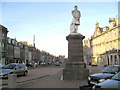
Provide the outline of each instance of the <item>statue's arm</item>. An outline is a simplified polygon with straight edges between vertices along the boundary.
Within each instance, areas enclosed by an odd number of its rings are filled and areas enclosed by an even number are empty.
[[[78,13],[78,18],[82,17],[81,16],[80,10]]]
[[[74,11],[71,12],[73,17],[75,17]]]

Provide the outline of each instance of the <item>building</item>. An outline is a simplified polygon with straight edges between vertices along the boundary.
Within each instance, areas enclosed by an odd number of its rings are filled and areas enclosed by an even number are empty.
[[[84,40],[83,43],[83,50],[84,60],[87,65],[91,64],[92,60],[92,52],[93,54],[91,44],[91,39],[87,39],[89,40]]]
[[[7,51],[6,50],[7,45],[7,41],[6,43],[7,39],[7,35],[8,31],[7,28],[1,25],[0,26],[0,63],[1,63],[5,64],[6,62],[7,53],[6,55]]]
[[[31,62],[32,60],[32,56],[33,46],[31,44],[27,46],[29,46],[29,58],[27,62]]]
[[[120,19],[113,18],[109,18],[109,26],[101,27],[100,27],[98,22],[97,21],[96,26],[94,34],[92,37],[92,47],[93,53],[92,60],[92,64],[105,65],[113,65],[120,64],[120,23],[117,21]]]
[[[65,55],[59,55],[59,62],[63,63],[65,60]]]
[[[25,45],[19,42],[20,52],[20,62],[25,62]]]
[[[48,52],[41,50],[43,51],[41,51],[35,47],[35,42],[32,46],[32,44],[28,44],[27,41],[20,41],[18,42],[15,37],[13,40],[12,38],[8,37],[7,36],[8,31],[7,28],[1,25],[0,26],[0,63],[6,64],[11,63],[26,63],[34,61],[37,62],[43,62],[41,61],[47,62],[52,61],[50,62],[54,61],[54,57],[56,56],[54,56]]]
[[[21,45],[21,51],[20,56],[21,54],[20,59],[21,57],[21,62],[27,63],[25,62],[31,62],[32,58],[32,52],[29,50],[31,50],[29,45],[28,45],[27,41],[19,41],[19,42]]]
[[[14,40],[8,37],[7,38],[7,54],[6,63],[10,63],[15,61],[13,61],[14,57],[14,48],[12,43],[14,43],[12,41]]]

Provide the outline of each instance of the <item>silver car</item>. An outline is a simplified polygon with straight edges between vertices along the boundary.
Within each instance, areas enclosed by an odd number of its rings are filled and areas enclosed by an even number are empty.
[[[12,63],[5,65],[0,71],[0,78],[8,78],[8,75],[11,74],[24,75],[25,77],[28,73],[27,67],[23,64],[19,63]]]

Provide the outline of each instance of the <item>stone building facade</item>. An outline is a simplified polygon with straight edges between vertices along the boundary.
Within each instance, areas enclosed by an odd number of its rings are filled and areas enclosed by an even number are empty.
[[[16,38],[12,39],[13,38],[7,37],[8,30],[7,29],[7,28],[2,25],[0,25],[0,64],[3,63],[3,64],[14,63],[25,63],[34,61],[37,62],[43,62],[41,61],[47,62],[52,61],[50,62],[54,61],[54,58],[52,57],[57,57],[53,55],[48,52],[41,50],[37,49],[36,47],[31,44],[29,44],[25,41],[17,41]]]
[[[19,42],[20,50],[20,60],[21,62],[25,62],[25,45]]]
[[[6,42],[7,36],[8,31],[7,28],[1,25],[0,26],[0,63],[6,63],[7,51],[6,52],[7,48],[6,50],[7,44]]]
[[[14,56],[14,52],[13,39],[12,39],[8,37],[7,38],[7,54],[6,63],[13,62]]]
[[[100,28],[99,23],[96,23],[96,26],[94,34],[92,37],[91,41],[92,45],[91,44],[93,53],[92,60],[92,64],[105,65],[113,65],[120,64],[120,26],[119,19],[113,18],[109,18],[109,26],[101,27]]]
[[[84,60],[87,65],[91,64],[92,60],[92,50],[91,43],[91,39],[87,39],[89,40],[84,40],[83,43],[83,50]]]

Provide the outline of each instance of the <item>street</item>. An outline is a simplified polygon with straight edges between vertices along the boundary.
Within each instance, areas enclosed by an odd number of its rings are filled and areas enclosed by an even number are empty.
[[[57,66],[53,65],[49,65],[45,67],[43,67],[39,66],[41,67],[32,68],[28,68],[29,70],[28,76],[24,76],[20,77],[17,78],[17,88],[78,88],[80,86],[87,85],[87,81],[83,80],[82,81],[80,80],[61,80],[62,78],[62,71],[64,67],[64,65]],[[89,69],[91,74],[94,73],[98,72],[101,68],[102,67],[97,67],[87,66],[88,70]],[[6,87],[7,87],[8,81],[8,79],[3,79],[2,82],[3,88]]]
[[[47,76],[53,75],[60,71],[62,68],[54,68],[53,66],[53,68],[50,66],[46,67],[42,67],[38,68],[37,67],[34,69],[30,69],[28,75],[26,76],[18,77],[17,80],[18,85],[19,84],[28,82],[33,80]],[[7,85],[8,81],[8,79],[3,79],[2,82],[3,85]],[[51,68],[50,69],[50,67],[51,67]]]

